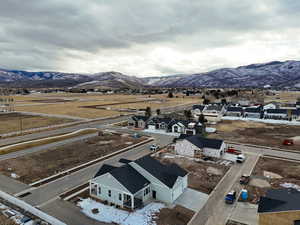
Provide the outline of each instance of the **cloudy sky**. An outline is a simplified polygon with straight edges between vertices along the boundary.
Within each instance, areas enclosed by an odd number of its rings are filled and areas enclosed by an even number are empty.
[[[294,0],[140,0],[0,0],[0,67],[10,69],[21,69],[33,71],[44,70],[91,73],[115,70],[126,74],[143,76],[201,72],[223,67],[231,67],[253,63],[280,60],[300,59],[300,0]]]

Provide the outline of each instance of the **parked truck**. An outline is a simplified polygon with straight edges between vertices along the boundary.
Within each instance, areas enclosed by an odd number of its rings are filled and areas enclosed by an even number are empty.
[[[228,204],[233,204],[235,202],[236,198],[236,191],[233,190],[229,192],[225,197],[225,203]]]

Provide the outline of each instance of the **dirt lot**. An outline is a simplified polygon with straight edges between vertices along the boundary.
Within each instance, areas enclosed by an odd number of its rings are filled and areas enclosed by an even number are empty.
[[[209,194],[216,186],[225,174],[230,167],[214,163],[204,162],[196,162],[192,160],[183,157],[179,158],[174,158],[166,157],[166,159],[163,155],[158,158],[162,163],[167,164],[175,163],[190,173],[188,179],[188,186],[193,189]]]
[[[15,223],[11,220],[4,216],[5,215],[0,214],[0,221],[1,223],[0,224],[3,225],[16,225],[16,223]]]
[[[4,114],[0,113],[0,134],[12,132],[16,131],[20,131],[22,125],[22,129],[24,130],[33,128],[44,127],[52,125],[60,124],[74,121],[75,120],[61,118],[49,117],[35,116],[27,115],[23,115],[18,113],[14,113]]]
[[[65,93],[61,94],[43,94],[23,96],[13,96],[16,102],[15,110],[22,111],[63,115],[73,116],[85,118],[95,118],[120,115],[119,109],[135,108],[140,109],[149,106],[154,109],[164,107],[173,106],[181,104],[197,103],[201,100],[199,96],[197,97],[194,96],[188,97],[182,95],[172,98],[167,98],[167,94],[163,95],[123,95],[111,94],[113,95],[90,94],[78,94]],[[111,104],[116,104],[110,110],[100,109],[90,106],[104,105],[108,105]],[[125,104],[127,102],[134,102],[139,100],[139,103]],[[157,99],[157,101],[146,102],[150,99]],[[36,104],[41,103],[43,104]]]
[[[279,125],[260,123],[255,122],[235,121],[224,120],[216,125],[217,133],[213,134],[209,134],[209,137],[222,139],[230,141],[259,145],[281,148],[289,149],[294,150],[300,150],[300,145],[288,146],[282,144],[284,139],[293,137],[297,134],[300,134],[300,126],[295,126]]]
[[[289,183],[293,184],[300,185],[300,163],[272,158],[264,157],[260,158],[253,171],[251,177],[251,182],[245,187],[249,191],[250,201],[257,202],[260,196],[264,196],[267,190],[271,188],[273,189],[284,188],[279,184]]]
[[[177,206],[171,209],[167,208],[164,208],[158,213],[157,218],[155,221],[157,225],[186,225],[194,215],[194,212],[190,210],[180,206]]]
[[[47,149],[47,150],[12,159],[6,160],[0,162],[0,172],[8,176],[15,172],[19,177],[18,179],[23,182],[28,184],[55,174],[57,173],[74,167],[114,152],[123,148],[146,139],[144,137],[137,139],[127,136],[116,134],[110,134],[112,135],[98,136],[64,145],[53,149]]]

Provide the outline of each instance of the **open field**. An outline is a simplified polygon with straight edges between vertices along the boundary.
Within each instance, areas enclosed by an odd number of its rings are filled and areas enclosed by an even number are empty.
[[[230,167],[210,162],[197,162],[187,158],[183,157],[175,157],[175,155],[168,154],[166,155],[163,154],[158,158],[162,163],[167,164],[175,163],[189,172],[188,181],[188,186],[191,188],[208,194],[214,189]]]
[[[89,94],[77,94],[65,93],[63,94],[43,94],[24,96],[12,96],[16,99],[15,109],[18,111],[33,112],[38,113],[53,114],[87,118],[91,119],[95,118],[121,115],[117,110],[130,108],[141,109],[149,106],[154,109],[159,108],[179,105],[181,104],[198,103],[203,100],[199,96],[187,97],[182,95],[172,98],[167,98],[167,94],[163,95],[150,95],[152,96],[144,95],[111,95]],[[111,106],[109,110],[103,109],[98,109],[93,106],[102,105],[109,105],[112,104],[118,104]],[[134,102],[137,101],[138,103],[125,104],[128,102]]]
[[[123,148],[142,141],[146,139],[144,137],[136,139],[128,135],[110,134],[106,134],[103,136],[97,136],[78,141],[55,148],[42,151],[26,155],[18,158],[0,161],[0,172],[8,176],[14,173],[21,177],[17,178],[24,183],[31,183],[50,176],[62,171],[66,170],[93,160],[117,151]]]
[[[236,121],[224,120],[216,125],[217,133],[209,134],[208,137],[214,138],[218,138],[223,139],[229,141],[259,145],[273,147],[288,149],[293,150],[300,150],[300,145],[288,146],[282,144],[284,139],[293,137],[300,133],[300,126],[280,125],[261,123],[254,122]]]
[[[300,96],[300,92],[294,91],[279,91],[274,95],[266,95],[265,98],[265,102],[269,102],[274,101],[284,103],[295,103]]]
[[[41,127],[48,127],[46,126],[61,124],[70,122],[74,121],[74,120],[62,118],[50,117],[35,116],[29,115],[23,115],[19,113],[12,113],[4,114],[0,113],[0,134],[18,131],[23,130]]]
[[[291,161],[284,160],[265,157],[261,157],[257,163],[251,175],[251,181],[246,187],[249,193],[250,201],[254,202],[254,203],[258,201],[260,196],[264,196],[267,190],[271,188],[273,189],[284,188],[280,185],[285,184],[290,184],[299,185],[300,189],[300,163]]]

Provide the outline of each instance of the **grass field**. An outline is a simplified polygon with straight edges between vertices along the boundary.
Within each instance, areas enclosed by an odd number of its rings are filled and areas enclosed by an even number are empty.
[[[269,102],[273,101],[280,102],[285,103],[283,102],[289,103],[287,102],[291,103],[296,102],[299,97],[300,99],[300,92],[292,91],[280,91],[282,92],[277,92],[276,95],[270,96],[265,96],[265,102]]]
[[[41,127],[44,127],[52,125],[61,124],[74,121],[75,120],[61,118],[49,117],[35,116],[27,115],[23,115],[19,113],[11,113],[7,114],[0,114],[0,134],[1,134],[18,131],[23,130]]]
[[[16,96],[16,110],[19,111],[31,112],[62,115],[78,117],[91,119],[96,118],[120,115],[119,109],[133,108],[140,109],[149,106],[153,109],[192,103],[199,103],[201,100],[199,96],[195,97],[187,97],[182,95],[172,98],[167,98],[167,95],[154,95],[150,96],[146,95],[111,95],[89,94],[41,94],[33,96],[32,95],[26,96]],[[109,110],[93,108],[86,108],[89,106],[111,104],[114,103],[120,103],[120,105],[111,106]],[[145,102],[127,104],[125,102],[142,101],[144,100]],[[148,100],[153,100],[150,102],[146,101]]]

